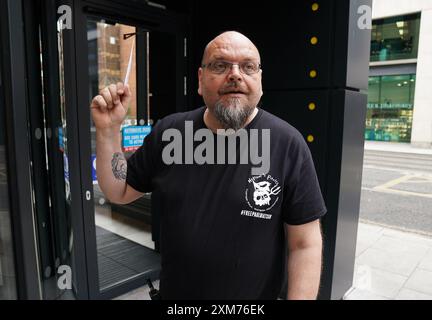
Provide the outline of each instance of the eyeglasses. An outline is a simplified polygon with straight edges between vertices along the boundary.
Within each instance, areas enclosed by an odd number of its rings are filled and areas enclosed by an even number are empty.
[[[246,61],[238,63],[238,64],[225,61],[221,60],[217,60],[215,61],[210,62],[207,64],[202,64],[202,68],[206,68],[213,73],[218,74],[223,74],[225,73],[232,68],[233,65],[238,65],[240,70],[243,74],[250,75],[258,73],[261,68],[261,64],[251,61]]]

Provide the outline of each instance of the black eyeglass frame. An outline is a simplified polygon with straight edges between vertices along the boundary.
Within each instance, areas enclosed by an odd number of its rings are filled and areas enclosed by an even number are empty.
[[[221,60],[214,60],[216,61],[212,61],[206,64],[201,64],[202,69],[203,68],[207,68],[213,64],[213,63],[220,62],[227,64],[227,66],[223,72],[216,72],[213,70],[209,69],[212,73],[217,74],[224,74],[234,66],[232,65],[238,65],[240,72],[247,75],[252,75],[257,74],[262,68],[262,66],[259,62],[257,65],[257,71],[256,71],[252,73],[248,73],[244,72],[241,66],[241,64],[251,62],[255,63],[252,61],[245,61],[238,63],[232,63],[227,61]]]

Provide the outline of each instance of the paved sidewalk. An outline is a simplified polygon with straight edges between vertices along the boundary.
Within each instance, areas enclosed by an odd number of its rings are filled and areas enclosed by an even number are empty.
[[[353,287],[345,296],[345,300],[432,300],[432,237],[393,229],[382,226],[363,222],[359,223]]]
[[[432,234],[419,234],[406,230],[399,230],[361,220],[359,223],[353,288],[346,294],[345,299],[350,300],[418,300],[422,299],[432,300]],[[364,150],[381,151],[427,155],[432,155],[432,148],[417,148],[408,143],[365,141]]]

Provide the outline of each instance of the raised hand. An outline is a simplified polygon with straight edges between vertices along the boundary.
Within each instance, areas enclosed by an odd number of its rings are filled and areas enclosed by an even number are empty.
[[[91,103],[91,109],[93,120],[97,129],[104,130],[119,130],[120,127],[126,116],[128,107],[131,97],[131,92],[129,86],[119,82],[116,84],[112,84],[100,91],[100,94],[94,97]]]

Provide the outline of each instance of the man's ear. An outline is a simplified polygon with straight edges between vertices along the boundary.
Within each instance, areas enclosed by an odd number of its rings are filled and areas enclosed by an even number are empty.
[[[198,89],[198,93],[201,97],[202,95],[202,73],[203,71],[201,67],[198,70],[198,81],[199,81],[198,85],[199,85]]]
[[[261,88],[260,92],[261,90],[261,97],[263,95],[262,84],[262,68],[260,71],[260,76]]]

